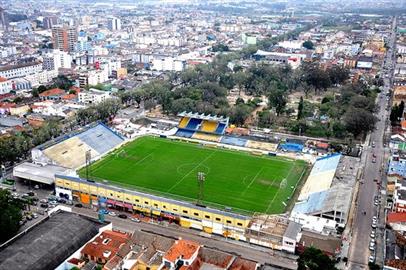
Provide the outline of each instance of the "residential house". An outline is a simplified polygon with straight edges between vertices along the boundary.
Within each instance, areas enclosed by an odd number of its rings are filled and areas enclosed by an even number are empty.
[[[81,251],[82,257],[88,260],[96,263],[103,264],[107,263],[110,259],[114,257],[120,248],[122,246],[129,241],[130,237],[129,234],[116,231],[111,231],[107,230],[103,232],[91,242],[86,244]]]
[[[39,94],[39,96],[43,101],[46,100],[61,100],[62,98],[66,94],[64,90],[58,88],[54,88],[45,91]]]

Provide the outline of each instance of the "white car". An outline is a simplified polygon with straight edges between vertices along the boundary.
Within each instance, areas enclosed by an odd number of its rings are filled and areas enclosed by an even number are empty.
[[[374,255],[370,255],[369,258],[369,262],[373,263],[375,260],[375,256]]]
[[[372,231],[370,235],[370,236],[373,240],[375,237],[375,231]]]
[[[116,216],[116,213],[111,211],[107,214],[111,216]]]
[[[135,218],[131,217],[130,220],[134,222],[138,223],[141,221],[137,218]]]

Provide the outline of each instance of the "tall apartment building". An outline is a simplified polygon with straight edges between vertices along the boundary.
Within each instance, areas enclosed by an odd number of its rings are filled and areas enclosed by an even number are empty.
[[[51,29],[53,26],[58,24],[58,17],[56,16],[45,16],[43,19],[43,27],[46,29]]]
[[[53,48],[56,49],[67,52],[73,52],[75,49],[76,44],[78,40],[78,35],[76,27],[72,26],[62,25],[56,25],[52,27],[52,36]]]
[[[121,30],[121,20],[117,18],[113,18],[115,17],[111,18],[110,18],[108,22],[108,28],[110,31],[114,31]]]

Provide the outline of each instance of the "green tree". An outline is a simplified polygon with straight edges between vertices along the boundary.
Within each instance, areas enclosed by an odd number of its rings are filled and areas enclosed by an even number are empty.
[[[365,109],[361,108],[350,107],[347,111],[344,116],[344,121],[347,131],[351,133],[356,137],[361,134],[365,134],[370,131],[373,130],[377,119],[373,114]]]
[[[287,99],[285,91],[284,91],[280,89],[273,89],[275,90],[271,91],[268,98],[269,98],[269,103],[272,108],[274,108],[277,115],[280,115],[285,108],[287,103]]]
[[[332,260],[320,250],[314,247],[310,247],[305,249],[303,253],[299,255],[298,262],[298,270],[334,270],[338,269],[335,266],[335,262]]]
[[[327,70],[329,71],[327,71],[332,84],[336,85],[337,84],[341,84],[345,82],[349,77],[349,70],[341,67],[339,66],[334,66],[331,68]]]
[[[13,198],[8,190],[2,189],[0,192],[0,231],[2,232],[0,235],[0,241],[5,241],[14,236],[18,231],[20,227],[20,222],[22,219],[22,203],[17,199]]]
[[[303,42],[302,46],[305,48],[310,50],[314,49],[314,45],[312,41],[308,40],[304,42]]]
[[[302,118],[303,117],[304,101],[302,96],[301,95],[300,100],[298,106],[298,111],[297,118],[298,120]]]

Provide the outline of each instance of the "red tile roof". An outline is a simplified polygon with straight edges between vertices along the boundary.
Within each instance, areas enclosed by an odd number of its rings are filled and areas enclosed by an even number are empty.
[[[4,82],[8,80],[7,79],[3,77],[0,77],[0,82]]]
[[[194,254],[199,250],[200,246],[198,243],[186,240],[181,239],[181,240],[176,241],[174,245],[168,250],[164,256],[165,259],[169,261],[174,262],[179,258],[181,257],[186,260],[190,259],[192,256]]]
[[[390,212],[387,217],[388,223],[393,223],[406,222],[406,212],[400,213],[394,212]]]
[[[61,89],[57,88],[52,88],[54,89],[50,89],[43,92],[38,95],[42,97],[53,96],[57,96],[64,95],[65,93],[65,91]]]
[[[77,97],[77,95],[75,94],[68,94],[66,95],[65,95],[61,98],[64,100],[70,100],[78,98]]]
[[[104,231],[95,239],[91,242],[86,244],[86,245],[81,251],[82,254],[90,256],[97,258],[103,259],[107,261],[114,257],[117,252],[121,246],[129,241],[130,237],[128,234],[114,231]],[[108,254],[108,256],[104,255]]]

